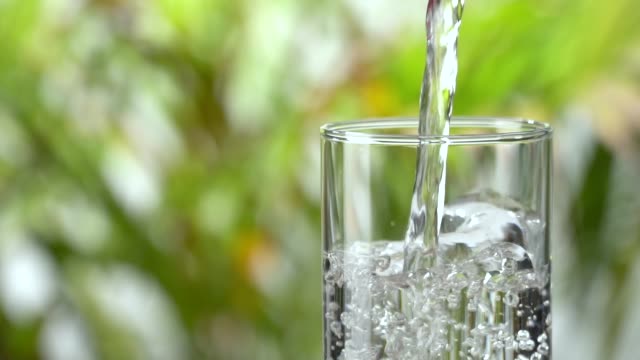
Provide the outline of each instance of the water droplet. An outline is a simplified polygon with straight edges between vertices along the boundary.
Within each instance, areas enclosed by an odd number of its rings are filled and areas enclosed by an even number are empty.
[[[543,358],[542,354],[536,352],[531,355],[530,360],[542,360]]]

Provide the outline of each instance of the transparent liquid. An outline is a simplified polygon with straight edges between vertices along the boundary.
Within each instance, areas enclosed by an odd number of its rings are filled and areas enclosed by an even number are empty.
[[[549,282],[549,269],[543,249],[538,245],[544,242],[545,226],[536,214],[526,210],[513,201],[495,194],[486,193],[467,197],[447,207],[443,215],[442,232],[432,266],[412,271],[405,271],[403,241],[354,242],[342,248],[329,249],[325,254],[324,292],[325,298],[325,340],[328,344],[325,360],[421,359],[549,359],[551,352],[551,328]]]
[[[457,52],[457,42],[465,0],[429,0],[426,17],[427,53],[425,69],[422,83],[420,100],[419,135],[448,135],[455,91],[458,67]],[[415,178],[410,213],[409,224],[405,241],[405,271],[416,270],[424,266],[429,266],[433,260],[434,250],[437,246],[437,240],[444,202],[444,188],[446,173],[447,144],[436,146],[422,144],[418,147]]]

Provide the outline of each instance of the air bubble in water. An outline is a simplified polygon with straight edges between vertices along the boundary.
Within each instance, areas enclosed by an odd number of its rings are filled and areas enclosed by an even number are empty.
[[[342,330],[340,322],[336,321],[332,321],[330,324],[330,329],[338,338],[342,338]]]
[[[343,324],[347,327],[351,327],[353,323],[353,317],[351,313],[349,312],[343,312],[340,317],[341,320]]]
[[[529,331],[525,330],[521,330],[519,331],[518,332],[516,338],[517,341],[522,342],[530,339],[530,335]]]
[[[548,339],[547,335],[544,333],[542,333],[537,339],[538,342],[541,343],[546,343]]]
[[[477,306],[476,306],[475,302],[470,301],[467,305],[467,311],[471,312],[475,312],[477,310]]]
[[[335,313],[331,312],[326,312],[325,314],[325,318],[331,320],[336,318],[336,317]]]
[[[478,281],[474,281],[468,286],[467,293],[470,294],[476,294],[480,292],[482,288],[482,286],[480,282]]]
[[[451,309],[454,309],[458,307],[459,305],[460,299],[458,295],[452,293],[447,296],[448,307]]]
[[[475,330],[477,330],[476,332],[480,335],[485,335],[489,332],[489,328],[486,323],[482,323],[478,324]]]
[[[376,271],[381,272],[382,272],[388,269],[390,265],[391,261],[391,257],[387,255],[383,255],[385,256],[378,257],[375,262],[376,267]]]
[[[477,347],[473,346],[475,347],[471,347],[469,351],[470,354],[475,357],[476,355],[477,357],[480,353],[480,351]]]
[[[461,343],[462,347],[466,347],[470,348],[473,347],[474,343],[473,339],[471,338],[467,338]]]
[[[333,296],[335,293],[335,289],[331,284],[327,284],[325,287],[325,293],[330,296]]]
[[[504,301],[506,305],[513,307],[517,305],[519,301],[519,297],[517,293],[510,291],[505,295],[505,297]]]
[[[516,271],[517,267],[517,264],[515,260],[510,258],[508,258],[503,260],[502,268],[502,272],[506,275],[508,275],[512,274]]]
[[[537,350],[540,354],[544,355],[548,355],[549,351],[549,346],[546,342],[542,342],[538,347]]]
[[[536,326],[535,320],[530,317],[531,318],[528,318],[526,323],[527,327],[532,328]]]
[[[508,336],[503,340],[506,349],[513,349],[515,346],[515,342],[513,337],[512,336]]]
[[[520,341],[519,341],[518,345],[519,349],[526,351],[530,351],[534,349],[535,347],[535,343],[533,340],[529,339],[528,340]]]
[[[543,356],[541,354],[536,352],[531,355],[530,360],[542,360],[543,358]]]

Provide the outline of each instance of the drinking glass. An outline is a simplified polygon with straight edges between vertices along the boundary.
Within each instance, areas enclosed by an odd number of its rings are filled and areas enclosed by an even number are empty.
[[[398,118],[333,123],[322,126],[322,207],[324,360],[398,359],[551,359],[550,249],[549,242],[551,154],[552,130],[548,125],[531,120],[491,118],[453,118],[450,136],[418,136],[416,119]],[[440,230],[432,266],[408,270],[403,267],[418,146],[446,147],[445,210],[441,213]]]

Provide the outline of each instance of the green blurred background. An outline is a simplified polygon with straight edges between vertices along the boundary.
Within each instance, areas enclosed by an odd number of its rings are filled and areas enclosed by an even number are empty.
[[[319,195],[319,125],[329,121],[375,116],[416,114],[424,57],[423,24],[424,0],[0,0],[0,359],[80,360],[85,359],[321,359]],[[522,116],[551,122],[555,126],[554,265],[554,354],[557,359],[633,359],[640,328],[640,190],[640,3],[636,0],[468,0],[460,43],[460,72],[455,114]]]

